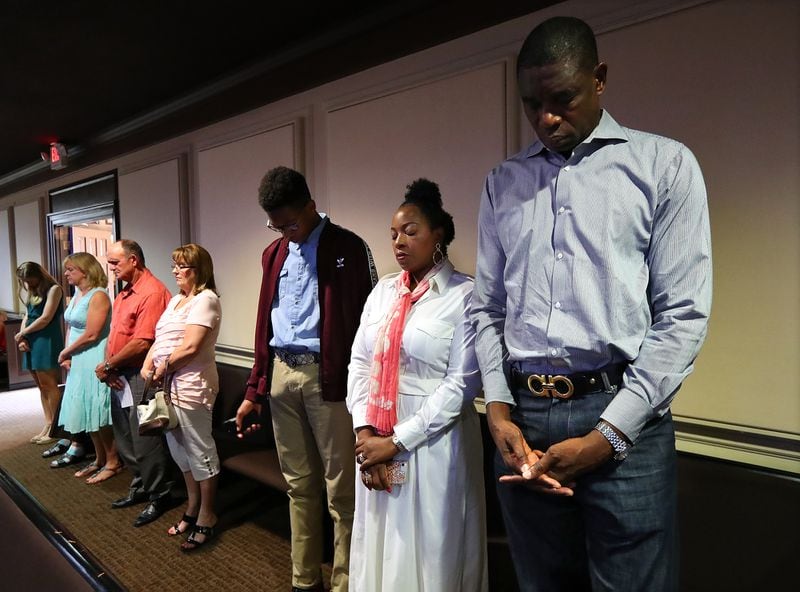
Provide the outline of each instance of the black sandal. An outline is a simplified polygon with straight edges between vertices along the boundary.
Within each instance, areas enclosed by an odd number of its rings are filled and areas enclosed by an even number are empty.
[[[192,530],[197,520],[197,516],[190,516],[184,513],[180,521],[174,524],[171,528],[174,532],[170,532],[169,528],[167,532],[168,536],[176,536],[181,535],[188,531]],[[180,530],[180,526],[181,522],[185,522],[188,526],[184,530]]]
[[[186,541],[181,546],[181,550],[184,552],[191,552],[205,545],[211,541],[215,533],[215,528],[212,526],[203,526],[195,524],[192,528],[191,532]],[[194,536],[198,534],[206,537],[201,541],[197,540]]]
[[[75,464],[79,463],[86,457],[86,453],[79,455],[74,455],[67,453],[63,455],[63,456],[56,460],[51,461],[50,466],[52,468],[61,468]]]
[[[68,450],[69,446],[68,444],[64,444],[59,441],[51,447],[44,451],[41,455],[43,458],[47,458],[61,454],[65,453]]]

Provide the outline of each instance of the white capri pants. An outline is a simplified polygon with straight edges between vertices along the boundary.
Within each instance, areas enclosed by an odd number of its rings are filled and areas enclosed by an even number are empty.
[[[191,472],[194,481],[201,481],[206,480],[220,473],[220,465],[217,450],[212,434],[212,410],[202,404],[197,407],[190,409],[174,406],[178,419],[178,426],[166,433],[166,439],[172,457],[182,472]]]

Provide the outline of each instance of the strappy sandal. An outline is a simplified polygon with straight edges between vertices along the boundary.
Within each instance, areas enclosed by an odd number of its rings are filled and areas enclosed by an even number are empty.
[[[215,528],[212,526],[203,526],[195,524],[192,528],[192,530],[185,542],[181,544],[181,551],[186,552],[191,552],[199,548],[204,546],[211,541],[215,533]],[[201,541],[196,539],[196,535],[203,535],[205,538]]]
[[[59,440],[56,444],[44,451],[41,455],[43,458],[47,458],[65,453],[69,448],[69,444],[65,444]]]
[[[80,455],[74,455],[67,453],[58,459],[51,461],[50,466],[52,468],[61,468],[79,463],[86,457],[85,453]]]
[[[79,478],[84,478],[89,477],[95,474],[101,470],[100,466],[94,461],[89,464],[78,470],[74,475],[74,477]]]
[[[49,435],[51,428],[51,424],[46,424],[43,428],[39,433],[35,435],[30,438],[30,442],[35,444],[39,444],[41,439]]]
[[[117,468],[111,468],[104,466],[97,471],[85,480],[87,484],[95,484],[103,482],[109,479],[123,471],[124,467],[121,463]]]
[[[183,514],[182,519],[169,528],[167,532],[168,536],[176,536],[181,535],[193,528],[197,520],[197,516],[190,516],[186,514]],[[180,530],[181,523],[185,523],[188,525],[182,530]]]

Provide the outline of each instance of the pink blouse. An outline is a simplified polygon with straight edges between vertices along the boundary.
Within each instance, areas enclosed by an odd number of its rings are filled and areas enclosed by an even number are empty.
[[[174,374],[171,390],[173,404],[183,408],[195,408],[200,405],[212,408],[219,387],[219,383],[215,357],[215,346],[219,332],[221,317],[221,309],[218,296],[212,290],[204,290],[198,294],[182,308],[176,310],[176,306],[183,297],[180,293],[173,297],[156,325],[156,333],[153,348],[153,362],[156,367],[162,364],[172,351],[183,343],[186,325],[198,325],[210,328],[210,337],[205,339],[194,357]]]

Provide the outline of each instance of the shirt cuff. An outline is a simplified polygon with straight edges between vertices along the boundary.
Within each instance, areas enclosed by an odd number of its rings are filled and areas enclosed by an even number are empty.
[[[369,426],[372,427],[369,423],[366,418],[366,409],[355,409],[351,412],[352,420],[352,425],[353,429]]]
[[[415,424],[418,423],[415,416],[409,420],[395,425],[394,429],[394,433],[405,448],[409,451],[414,449],[429,438],[427,434]]]
[[[654,412],[650,404],[642,399],[629,389],[622,388],[617,394],[602,413],[600,418],[611,424],[620,431],[634,444],[646,422],[653,417]]]
[[[516,403],[508,385],[507,379],[503,371],[498,369],[482,373],[483,387],[483,397],[486,404],[497,402],[508,404],[512,407],[516,407]]]
[[[267,396],[267,380],[263,377],[259,377],[257,382],[253,383],[249,383],[248,382],[244,399],[258,404],[262,404]]]

